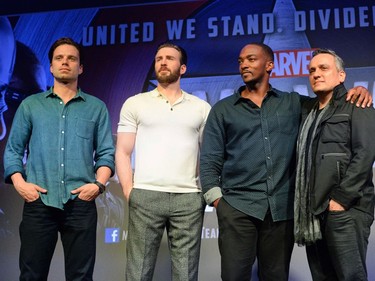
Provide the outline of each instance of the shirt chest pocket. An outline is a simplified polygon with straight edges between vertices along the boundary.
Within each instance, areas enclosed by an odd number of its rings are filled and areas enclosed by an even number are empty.
[[[91,120],[79,119],[76,120],[75,131],[77,136],[86,139],[93,139],[95,127],[95,122]]]
[[[333,116],[322,124],[323,127],[321,137],[322,142],[325,143],[333,142],[338,143],[343,143],[347,142],[350,135],[350,119],[349,114],[338,114],[340,115],[335,115]]]

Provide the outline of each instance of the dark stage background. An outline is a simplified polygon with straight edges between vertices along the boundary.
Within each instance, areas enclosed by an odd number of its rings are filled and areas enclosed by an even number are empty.
[[[51,43],[61,36],[69,36],[85,45],[85,60],[84,71],[79,83],[83,90],[100,98],[106,103],[111,115],[113,133],[115,138],[120,109],[126,98],[155,86],[152,63],[156,46],[167,39],[183,46],[189,52],[188,72],[182,80],[182,86],[185,90],[207,100],[211,105],[243,84],[238,72],[237,58],[241,47],[250,42],[263,42],[271,46],[276,52],[276,66],[271,80],[272,86],[288,91],[295,90],[302,94],[312,96],[307,77],[307,65],[313,48],[322,47],[333,48],[347,63],[347,88],[363,84],[373,95],[375,83],[375,4],[372,0],[342,1],[265,0],[171,1],[27,1],[13,0],[12,3],[2,3],[0,13],[0,174],[0,280],[9,281],[18,280],[18,254],[19,248],[18,227],[21,217],[23,202],[11,185],[4,184],[2,157],[4,148],[15,111],[24,97],[46,89],[53,84],[47,54]],[[113,177],[107,192],[97,199],[99,214],[97,252],[95,280],[124,280],[125,251],[127,234],[127,207],[116,177]],[[207,207],[202,238],[200,281],[216,281],[220,279],[220,262],[217,243],[218,232],[215,210]],[[311,280],[304,249],[295,246],[291,268],[290,280],[301,281]],[[167,246],[165,238],[160,251],[154,280],[160,281],[169,280],[170,266]],[[64,280],[62,248],[59,241],[52,264],[49,281]],[[373,233],[369,242],[368,259],[369,280],[375,280],[375,237]]]

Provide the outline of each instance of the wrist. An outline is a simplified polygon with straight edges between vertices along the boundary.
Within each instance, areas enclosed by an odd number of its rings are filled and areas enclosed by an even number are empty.
[[[95,180],[94,184],[98,186],[99,190],[99,194],[101,194],[106,190],[106,186],[100,182],[96,180]]]

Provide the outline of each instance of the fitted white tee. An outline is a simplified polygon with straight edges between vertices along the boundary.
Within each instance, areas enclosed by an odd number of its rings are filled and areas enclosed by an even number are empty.
[[[156,90],[138,94],[127,99],[122,107],[117,133],[126,132],[136,133],[134,171],[134,188],[176,193],[200,192],[198,173],[199,151],[203,131],[210,108],[208,103],[183,91],[181,98],[172,105]]]

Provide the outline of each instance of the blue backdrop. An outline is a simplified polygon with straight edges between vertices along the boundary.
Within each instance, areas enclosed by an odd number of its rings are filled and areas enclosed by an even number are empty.
[[[156,85],[153,75],[153,58],[157,44],[170,39],[183,46],[189,54],[188,70],[182,81],[182,87],[212,104],[227,95],[242,84],[238,71],[237,57],[241,48],[249,42],[264,42],[274,49],[276,56],[275,67],[271,81],[273,86],[286,91],[295,90],[302,94],[312,96],[307,77],[307,67],[312,48],[323,47],[334,49],[346,62],[347,79],[345,83],[348,89],[358,84],[367,87],[372,94],[375,90],[375,58],[373,51],[375,44],[375,5],[371,0],[343,1],[264,0],[170,1],[117,1],[92,1],[88,4],[75,1],[54,2],[50,1],[14,1],[0,12],[0,152],[2,156],[14,113],[22,99],[28,95],[48,88],[54,82],[49,70],[47,54],[51,43],[61,36],[69,36],[85,45],[85,58],[84,71],[79,84],[86,91],[102,99],[107,105],[111,115],[113,133],[115,138],[120,109],[125,99],[137,93],[151,89]],[[116,177],[112,177],[109,191],[96,200],[99,211],[97,261],[95,271],[95,280],[123,280],[127,231],[127,207]],[[0,280],[16,280],[18,275],[18,225],[21,219],[22,201],[11,185],[3,184],[3,165],[1,160],[0,206]],[[217,244],[218,231],[215,210],[207,207],[202,237],[200,281],[220,280],[220,261]],[[303,248],[295,246],[291,268],[290,280],[306,281],[311,280]],[[160,252],[154,280],[167,280],[170,273],[168,250],[164,239]],[[54,256],[49,280],[63,280],[63,257],[60,243]],[[370,239],[368,255],[369,280],[375,280],[375,270],[371,265],[375,264],[375,239],[373,234]]]

